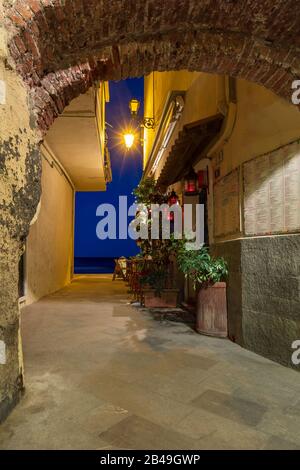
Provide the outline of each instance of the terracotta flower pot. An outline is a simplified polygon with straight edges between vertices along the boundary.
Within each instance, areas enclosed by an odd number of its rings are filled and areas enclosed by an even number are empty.
[[[197,332],[202,334],[219,337],[228,337],[227,312],[226,287],[226,282],[220,282],[210,286],[201,288],[198,293],[197,298],[196,323],[196,328]]]
[[[152,308],[175,308],[177,305],[178,293],[178,289],[164,289],[158,296],[154,289],[148,289],[143,291],[143,303],[145,307]]]

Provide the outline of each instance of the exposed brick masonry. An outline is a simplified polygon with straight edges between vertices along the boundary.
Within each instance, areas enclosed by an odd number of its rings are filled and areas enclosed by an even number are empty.
[[[57,115],[71,99],[87,89],[95,79],[118,79],[143,75],[153,70],[174,70],[185,69],[227,74],[245,78],[263,85],[285,98],[290,98],[292,81],[300,75],[299,35],[300,11],[293,0],[84,0],[17,0],[7,12],[7,26],[10,36],[9,51],[18,71],[30,87],[34,112],[41,130],[45,133]]]

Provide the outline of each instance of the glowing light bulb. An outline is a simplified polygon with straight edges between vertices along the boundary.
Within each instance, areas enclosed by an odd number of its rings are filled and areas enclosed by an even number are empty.
[[[128,150],[133,146],[135,137],[133,133],[127,133],[123,135],[124,139],[125,145],[127,149]]]

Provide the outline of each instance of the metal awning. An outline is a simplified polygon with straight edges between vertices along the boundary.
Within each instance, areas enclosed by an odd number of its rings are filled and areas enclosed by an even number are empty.
[[[215,136],[220,132],[224,117],[222,114],[218,114],[211,117],[185,125],[178,135],[178,136],[167,157],[164,166],[158,179],[159,186],[168,186],[180,180],[190,168],[192,166],[196,163],[201,153]]]

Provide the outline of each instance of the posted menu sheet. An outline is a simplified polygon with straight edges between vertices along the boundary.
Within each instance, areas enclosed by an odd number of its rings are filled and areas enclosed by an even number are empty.
[[[244,226],[246,235],[259,235],[294,232],[300,230],[300,145],[296,142],[285,147],[247,162],[243,166],[244,196]]]

